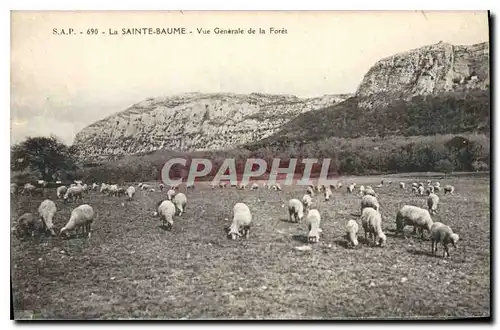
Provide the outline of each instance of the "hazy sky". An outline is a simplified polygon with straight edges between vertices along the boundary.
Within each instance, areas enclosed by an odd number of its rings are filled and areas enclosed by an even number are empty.
[[[457,44],[471,44],[488,41],[488,18],[485,12],[182,12],[13,12],[11,23],[11,143],[18,142],[27,136],[55,134],[68,144],[72,143],[76,133],[84,127],[108,115],[122,110],[146,98],[190,92],[279,93],[305,97],[354,92],[369,68],[378,60],[396,53],[441,41]],[[163,28],[185,27],[192,34],[182,35],[121,35],[121,28]],[[212,29],[217,28],[266,29],[267,35],[198,35],[196,28]],[[53,28],[73,28],[78,35],[68,36],[53,35]],[[269,35],[269,27],[287,29],[287,34]],[[108,32],[111,27],[119,32],[118,36],[101,35],[102,31]],[[86,35],[88,28],[99,28],[99,35]]]

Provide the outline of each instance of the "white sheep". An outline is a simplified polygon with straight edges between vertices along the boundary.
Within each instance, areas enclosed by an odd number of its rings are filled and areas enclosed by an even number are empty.
[[[164,187],[164,185],[165,184],[161,183],[159,185],[159,190],[162,191],[163,191]]]
[[[366,189],[364,185],[361,185],[359,188],[359,195],[364,195],[364,193]]]
[[[397,232],[401,232],[404,237],[404,227],[408,225],[414,227],[413,233],[415,234],[418,229],[422,237],[424,237],[424,229],[430,232],[433,222],[431,216],[428,210],[416,206],[408,205],[404,205],[397,213],[396,218],[396,222]]]
[[[192,184],[186,184],[186,189],[194,189],[194,183],[190,183]]]
[[[128,196],[128,200],[130,201],[132,200],[134,196],[136,191],[134,186],[129,186],[126,191],[126,192]]]
[[[434,193],[434,186],[428,186],[426,190],[426,194],[429,195],[432,193]]]
[[[373,239],[373,245],[383,246],[386,241],[386,236],[383,232],[381,222],[382,222],[381,215],[378,211],[370,207],[366,207],[368,208],[364,208],[361,217],[362,224],[365,234],[365,241],[368,242],[368,234],[370,239],[374,238]]]
[[[109,190],[109,186],[105,183],[102,183],[100,189],[100,193],[105,193]]]
[[[311,243],[315,243],[319,242],[320,236],[320,234],[322,231],[320,227],[321,217],[319,211],[316,209],[311,209],[308,213],[306,219],[306,224],[308,227],[309,232],[308,233],[308,242]]]
[[[310,186],[306,189],[306,193],[312,196],[314,196],[314,191],[312,187]]]
[[[451,193],[449,194],[453,194],[455,189],[454,186],[448,185],[447,184],[444,188],[444,194]]]
[[[437,213],[437,209],[439,202],[439,198],[436,194],[432,193],[430,193],[428,198],[427,201],[428,208],[429,212],[431,215]]]
[[[255,182],[251,185],[251,190],[255,190],[259,188],[259,184]]]
[[[21,190],[21,195],[24,195],[26,193],[31,196],[36,188],[35,186],[30,183],[26,183],[24,186],[22,192]]]
[[[380,211],[380,205],[376,197],[375,197],[371,195],[366,195],[361,198],[361,213],[362,213],[364,208],[370,207],[376,209],[374,210]]]
[[[174,204],[169,200],[164,200],[166,201],[160,201],[157,206],[157,211],[155,211],[153,215],[155,216],[159,216],[162,221],[162,226],[168,230],[170,230],[173,226],[173,218],[176,212],[176,208]]]
[[[151,185],[147,184],[142,184],[140,188],[140,190],[144,190],[148,191],[152,189],[153,187]]]
[[[430,185],[431,185],[432,181],[431,180],[427,180],[427,184]]]
[[[337,190],[338,189],[342,188],[343,185],[342,182],[338,182],[336,186]]]
[[[401,189],[405,189],[405,183],[404,182],[400,182],[399,185]]]
[[[348,247],[356,247],[358,244],[357,235],[359,228],[359,227],[356,221],[351,219],[347,223],[346,227],[346,231],[348,243]]]
[[[246,184],[240,183],[238,187],[240,190],[245,190],[247,186]]]
[[[436,255],[439,242],[443,246],[444,252],[443,257],[445,258],[450,256],[448,246],[450,242],[456,249],[459,238],[459,235],[453,232],[450,227],[439,222],[435,222],[432,226],[430,235],[432,252],[434,256]]]
[[[312,201],[312,199],[310,195],[306,194],[305,194],[302,199],[302,204],[306,207],[304,208],[308,208],[311,205]]]
[[[435,185],[434,187],[434,191],[436,192],[440,192],[441,189],[440,186]]]
[[[421,185],[423,188],[424,184],[423,182],[419,182],[418,184],[419,188]]]
[[[324,192],[325,200],[328,201],[329,201],[330,197],[331,197],[332,193],[331,189],[328,187],[326,187],[324,191],[326,192]]]
[[[176,193],[175,190],[171,189],[167,191],[167,198],[168,200],[172,200]]]
[[[435,188],[436,187],[440,187],[440,181],[439,183],[438,181],[434,183]]]
[[[82,188],[82,192],[85,193],[89,194],[88,193],[88,185],[87,184],[83,184]]]
[[[418,184],[415,182],[413,182],[412,185],[412,187],[418,188]]]
[[[355,188],[355,184],[349,184],[351,185],[347,186],[347,192],[349,193],[353,193],[353,192]]]
[[[233,220],[231,225],[228,228],[228,234],[227,232],[228,238],[235,240],[238,237],[245,236],[245,238],[249,238],[250,227],[252,220],[252,215],[247,205],[243,203],[236,203],[233,209]]]
[[[374,197],[378,197],[377,196],[374,190],[372,189],[374,188],[369,187],[365,189],[364,193],[365,197],[366,195],[370,195]]]
[[[98,190],[96,189],[100,186],[96,183],[93,183],[91,187],[91,190],[95,190],[93,191]]]
[[[318,184],[315,186],[316,191],[319,193],[323,191],[322,189],[322,185]]]
[[[418,189],[418,195],[423,196],[424,194],[424,188],[423,186],[419,186]]]
[[[59,235],[66,234],[66,232],[75,229],[77,234],[79,229],[82,228],[82,234],[87,236],[89,239],[91,236],[91,226],[94,220],[95,213],[92,207],[86,203],[75,208],[71,213],[70,218],[68,222],[60,231]]]
[[[303,201],[302,203],[297,199],[290,199],[288,205],[289,218],[290,222],[300,222],[302,219],[304,215],[304,210]],[[305,195],[304,197],[306,196],[311,197],[309,195]]]
[[[65,194],[64,195],[64,201],[70,201],[71,199],[74,201],[76,201],[78,199],[82,200],[83,198],[82,194],[83,192],[82,186],[75,186],[67,189]]]
[[[31,213],[25,213],[19,217],[15,226],[15,234],[19,237],[25,236],[25,235],[29,234],[33,237],[35,236],[35,232],[39,232],[43,229],[44,225],[42,220]]]
[[[57,199],[58,199],[62,198],[66,193],[68,188],[65,186],[60,186],[56,189],[56,193]]]
[[[418,188],[414,186],[412,186],[412,193],[418,194]]]
[[[49,230],[52,235],[56,235],[56,234],[54,230],[53,219],[57,210],[56,206],[54,202],[48,199],[42,202],[39,206],[38,211],[40,218],[43,222],[45,229]]]
[[[273,185],[272,188],[274,191],[280,191],[282,190],[280,184],[277,183]]]
[[[220,182],[219,185],[220,188],[223,189],[226,187],[227,183],[225,182]]]
[[[183,212],[185,212],[187,202],[187,198],[185,194],[181,193],[177,193],[173,199],[173,202],[176,208],[177,214],[177,215],[181,216]]]
[[[143,183],[141,182],[139,183],[138,183],[137,187],[140,189],[142,187]]]

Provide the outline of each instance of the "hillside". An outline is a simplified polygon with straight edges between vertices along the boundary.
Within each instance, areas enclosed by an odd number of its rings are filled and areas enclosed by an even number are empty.
[[[363,136],[379,137],[390,136],[407,136],[445,134],[472,133],[489,134],[490,126],[490,95],[489,90],[475,90],[468,93],[450,92],[438,95],[416,96],[409,101],[400,100],[391,102],[388,106],[375,109],[366,109],[359,106],[360,98],[353,97],[340,104],[308,114],[302,114],[287,124],[277,133],[256,143],[249,144],[249,148],[253,149],[270,145],[277,147],[281,145],[285,146],[289,144],[301,144],[305,142],[316,141],[331,137],[350,138],[357,138]]]
[[[77,134],[74,143],[81,159],[114,158],[119,156],[151,152],[156,150],[169,149],[184,151],[207,150],[229,148],[264,138],[275,132],[283,125],[300,114],[332,105],[347,99],[350,95],[327,95],[317,98],[302,99],[295,96],[259,94],[253,93],[248,95],[230,94],[212,94],[191,93],[171,97],[151,98],[134,105],[129,108],[90,125]]]

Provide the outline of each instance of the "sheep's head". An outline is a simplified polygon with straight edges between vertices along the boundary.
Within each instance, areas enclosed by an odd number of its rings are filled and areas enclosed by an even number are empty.
[[[378,242],[380,247],[381,245],[381,247],[385,245],[387,239],[385,234],[382,232],[381,231],[378,235]]]
[[[311,243],[317,243],[319,240],[319,230],[317,229],[315,230],[310,230],[308,236],[308,242]]]
[[[451,235],[451,239],[452,245],[456,248],[457,248],[457,244],[459,239],[459,235],[454,233],[454,234]]]
[[[62,228],[61,229],[59,235],[60,236],[67,236],[67,229],[68,228],[64,227]]]

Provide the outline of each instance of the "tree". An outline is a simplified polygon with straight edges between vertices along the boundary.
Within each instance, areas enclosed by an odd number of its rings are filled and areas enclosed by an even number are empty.
[[[72,156],[74,154],[65,144],[60,142],[55,136],[49,137],[29,137],[24,141],[11,147],[11,170],[15,171],[30,170],[38,172],[41,179],[49,181],[54,179],[54,177],[57,173],[62,171],[73,170],[75,163]]]

